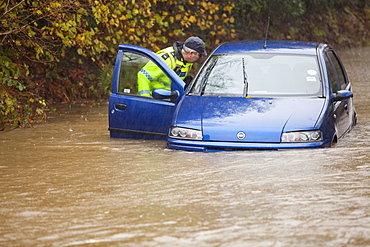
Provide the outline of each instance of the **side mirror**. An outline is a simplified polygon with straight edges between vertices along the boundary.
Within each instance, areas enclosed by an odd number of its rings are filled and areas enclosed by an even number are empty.
[[[339,101],[350,98],[351,97],[353,97],[353,93],[351,91],[347,90],[339,90],[338,92],[334,94],[334,101]]]
[[[179,95],[178,91],[172,91],[164,89],[154,89],[152,93],[152,97],[156,99],[168,99],[175,100],[177,99]]]

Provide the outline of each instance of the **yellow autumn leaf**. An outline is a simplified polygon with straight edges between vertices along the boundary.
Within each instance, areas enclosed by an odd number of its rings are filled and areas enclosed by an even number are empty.
[[[157,40],[157,38],[153,36],[149,37],[149,40],[152,42],[156,42]]]
[[[36,112],[38,115],[42,115],[43,114],[43,110],[41,108],[37,108],[36,111]]]
[[[189,21],[194,23],[195,21],[196,23],[196,19],[195,16],[190,16],[188,20]]]

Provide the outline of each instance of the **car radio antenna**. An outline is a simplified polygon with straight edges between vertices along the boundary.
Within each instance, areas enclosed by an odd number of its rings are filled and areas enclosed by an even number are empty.
[[[265,42],[263,48],[266,49],[267,47],[267,40],[268,32],[270,21],[270,17],[268,17],[267,28],[266,29],[265,38]]]

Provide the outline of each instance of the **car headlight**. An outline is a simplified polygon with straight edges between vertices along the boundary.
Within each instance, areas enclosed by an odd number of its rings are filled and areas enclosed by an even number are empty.
[[[281,138],[281,142],[313,142],[322,141],[322,137],[321,132],[320,130],[315,130],[311,131],[305,131],[289,132],[285,132],[283,133]]]
[[[198,130],[191,129],[178,127],[171,127],[170,133],[170,137],[172,138],[185,139],[198,140],[202,140],[202,131]]]

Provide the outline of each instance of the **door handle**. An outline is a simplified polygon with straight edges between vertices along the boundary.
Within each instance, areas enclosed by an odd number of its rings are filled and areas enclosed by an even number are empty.
[[[120,110],[124,110],[128,107],[127,106],[126,104],[119,103],[115,103],[115,105],[114,105],[116,109]]]

